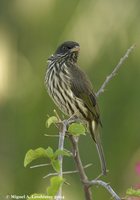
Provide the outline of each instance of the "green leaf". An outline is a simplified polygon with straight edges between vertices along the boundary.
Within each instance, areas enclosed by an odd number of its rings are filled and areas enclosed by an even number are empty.
[[[40,194],[34,193],[36,194],[33,194],[27,197],[27,200],[50,200],[49,196],[45,194]]]
[[[34,150],[30,149],[26,154],[24,160],[24,167],[25,167],[34,160],[38,158],[45,157],[47,157],[46,149],[45,149],[41,147],[39,148],[38,148]]]
[[[53,116],[49,117],[46,121],[46,127],[49,128],[51,124],[55,124],[59,122],[58,118],[56,116]]]
[[[84,126],[84,125],[77,123],[73,123],[69,126],[68,131],[68,132],[72,134],[73,135],[77,136],[81,135],[85,135],[86,130]]]
[[[65,180],[61,177],[59,176],[55,176],[51,178],[50,183],[51,183],[49,187],[47,189],[47,195],[50,196],[55,196],[57,193],[60,187],[64,181]]]
[[[46,150],[46,155],[47,153],[48,158],[52,159],[54,157],[54,153],[52,148],[50,147],[49,146]]]
[[[71,154],[68,150],[65,150],[57,149],[54,154],[54,158],[56,158],[60,155],[65,156],[69,156],[70,158]]]
[[[126,195],[132,196],[135,196],[140,197],[140,189],[134,190],[136,189],[129,188],[128,190],[127,188]]]
[[[60,164],[59,160],[52,160],[51,163],[53,168],[56,172],[60,172]]]

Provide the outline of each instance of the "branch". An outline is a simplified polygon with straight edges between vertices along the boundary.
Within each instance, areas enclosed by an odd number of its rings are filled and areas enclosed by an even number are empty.
[[[98,185],[104,187],[111,195],[115,200],[121,200],[121,199],[114,191],[109,184],[101,180],[93,180],[91,181],[85,182],[88,186],[89,187],[93,186],[94,185]]]
[[[96,94],[97,97],[102,93],[104,92],[105,88],[107,85],[111,80],[117,73],[117,72],[120,68],[124,62],[128,57],[129,55],[135,47],[135,45],[132,45],[126,52],[124,56],[121,58],[119,62],[114,69],[110,75],[108,75],[100,88]]]
[[[73,155],[76,165],[77,169],[79,172],[80,178],[83,185],[83,187],[85,195],[85,199],[88,200],[92,200],[92,194],[90,188],[84,183],[88,181],[88,179],[85,173],[84,168],[82,164],[81,158],[80,157],[78,145],[78,141],[77,138],[71,135],[69,135],[69,137],[71,141],[73,149]]]
[[[67,131],[67,124],[68,124],[67,120],[63,120],[65,121],[62,121],[60,125],[59,136],[59,140],[58,149],[63,150],[64,150],[64,143],[65,135]],[[57,174],[61,177],[63,177],[63,156],[61,155],[59,155],[58,158],[60,165],[60,172]],[[61,200],[62,194],[62,185],[59,189],[58,194],[57,192],[56,200]]]

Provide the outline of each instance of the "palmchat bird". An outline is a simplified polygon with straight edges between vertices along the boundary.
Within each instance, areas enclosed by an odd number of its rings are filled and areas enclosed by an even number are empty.
[[[76,42],[68,41],[63,43],[59,46],[55,52],[48,60],[48,67],[45,78],[45,83],[48,89],[48,92],[51,97],[60,110],[65,114],[69,116],[75,116],[82,120],[86,121],[88,128],[93,139],[96,145],[101,165],[102,174],[105,175],[106,173],[106,164],[103,149],[101,143],[99,131],[99,127],[101,124],[100,115],[98,106],[95,94],[92,87],[91,83],[84,72],[80,69],[77,63],[79,53],[80,49],[80,45]]]

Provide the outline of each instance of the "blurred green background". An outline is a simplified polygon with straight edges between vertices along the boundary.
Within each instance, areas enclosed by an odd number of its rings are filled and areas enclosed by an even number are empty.
[[[55,128],[45,129],[45,122],[48,114],[52,116],[55,106],[47,94],[44,84],[44,78],[47,66],[46,60],[54,51],[58,44],[66,40],[74,40],[79,42],[81,46],[81,50],[79,60],[79,64],[83,70],[87,73],[93,83],[95,91],[99,89],[105,78],[113,69],[128,48],[135,43],[136,47],[129,57],[123,65],[118,74],[108,85],[105,92],[99,97],[99,101],[103,125],[102,132],[102,139],[108,167],[109,171],[107,177],[103,178],[106,182],[110,182],[115,191],[123,197],[127,188],[132,186],[139,187],[140,183],[140,174],[139,170],[140,154],[140,56],[140,0],[105,0],[66,0],[0,0],[0,194],[4,195],[9,194],[14,194],[19,195],[37,193],[43,193],[48,185],[50,180],[42,179],[43,176],[51,172],[51,168],[47,167],[35,169],[23,168],[23,162],[25,154],[30,148],[36,148],[41,146],[45,148],[51,146],[56,150],[58,143],[58,139],[54,138],[44,137],[45,133],[52,134],[56,134],[57,130]],[[80,147],[81,157],[84,164],[93,162],[93,166],[86,170],[91,180],[100,174],[100,165],[95,147],[89,136],[90,135],[80,137]],[[66,176],[67,181],[72,185],[65,185],[64,190],[65,200],[71,200],[84,199],[83,193],[78,173],[70,176]],[[94,199],[102,199],[106,200],[110,198],[107,192],[102,188],[93,187]],[[72,158],[65,158],[64,163],[64,170],[70,170],[75,169]],[[70,143],[66,140],[65,148],[70,149]],[[39,160],[33,164],[45,163],[45,160]]]

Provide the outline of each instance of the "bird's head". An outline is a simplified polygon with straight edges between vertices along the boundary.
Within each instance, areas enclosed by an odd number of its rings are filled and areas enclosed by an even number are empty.
[[[71,41],[67,41],[63,43],[58,47],[53,56],[55,57],[59,57],[63,59],[69,59],[73,62],[76,62],[77,60],[80,49],[80,45],[76,42]]]

